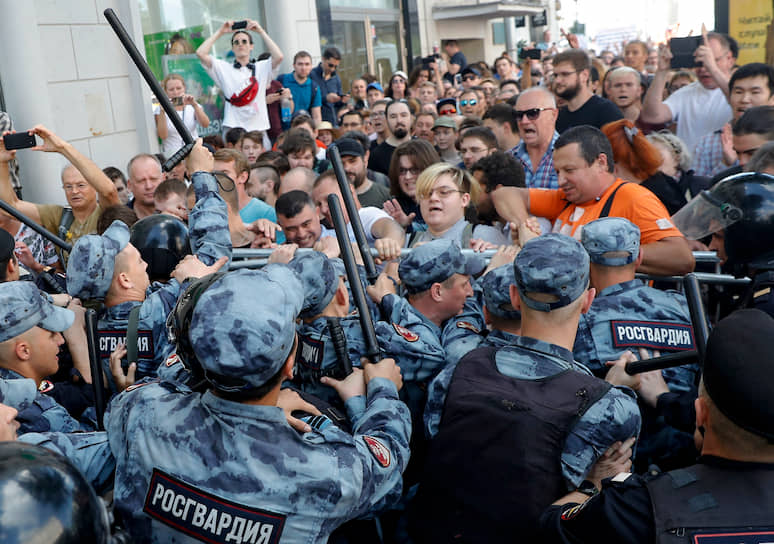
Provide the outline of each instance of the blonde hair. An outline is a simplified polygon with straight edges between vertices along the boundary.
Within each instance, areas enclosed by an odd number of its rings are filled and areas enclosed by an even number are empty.
[[[177,73],[171,73],[162,79],[162,87],[166,93],[166,89],[167,83],[171,80],[179,80],[183,85],[186,89],[186,84],[183,76]]]
[[[465,171],[455,166],[443,162],[439,162],[429,166],[423,170],[418,177],[416,183],[416,195],[417,199],[428,198],[433,187],[440,177],[444,175],[449,175],[456,188],[464,193],[469,193],[471,197],[471,202],[477,202],[481,189],[478,183]]]

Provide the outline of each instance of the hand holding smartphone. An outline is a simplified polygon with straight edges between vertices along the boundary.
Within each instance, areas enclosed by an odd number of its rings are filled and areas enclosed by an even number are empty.
[[[247,20],[240,20],[242,21],[237,21],[232,24],[232,30],[236,30],[245,29],[247,26]]]
[[[17,150],[35,147],[37,144],[34,134],[30,134],[26,132],[20,132],[22,133],[8,134],[3,136],[4,145],[7,150]]]
[[[695,61],[694,54],[697,48],[703,44],[703,40],[702,36],[687,36],[689,37],[672,38],[669,43],[670,50],[672,54],[670,65],[672,69],[687,68],[695,67],[702,64]]]

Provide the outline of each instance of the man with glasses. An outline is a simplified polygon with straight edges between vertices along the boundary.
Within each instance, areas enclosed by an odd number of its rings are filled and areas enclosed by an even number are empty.
[[[321,96],[321,114],[323,121],[329,121],[334,127],[338,127],[338,121],[337,110],[343,106],[348,100],[348,96],[343,93],[342,83],[340,77],[336,71],[341,61],[341,52],[335,47],[329,47],[324,50],[323,55],[322,62],[310,72],[310,78],[318,85]]]
[[[479,86],[481,82],[481,75],[480,71],[476,68],[472,66],[468,66],[462,70],[461,74],[462,82],[462,86],[464,90],[468,90],[475,86]]]
[[[556,130],[557,110],[555,100],[551,92],[542,87],[531,87],[520,94],[516,103],[515,117],[521,141],[511,152],[522,164],[526,174],[525,182],[527,188],[541,188],[558,189],[558,181],[553,162],[553,149],[554,143],[559,136]]]
[[[279,66],[283,59],[283,54],[267,33],[256,21],[247,20],[245,30],[233,30],[234,21],[227,21],[211,36],[200,45],[196,53],[205,69],[222,91],[226,100],[223,123],[224,130],[235,127],[241,127],[248,131],[256,130],[267,131],[270,125],[266,102],[266,91],[271,82],[273,70]],[[214,44],[220,37],[229,32],[233,32],[231,43],[235,59],[233,63],[213,57],[210,52]],[[258,32],[271,55],[271,60],[267,59],[259,62],[250,58],[253,48],[253,39],[249,31]]]
[[[470,89],[471,90],[464,91],[460,97],[459,103],[462,114],[467,117],[474,117],[481,118],[485,112],[486,104],[483,100],[481,100],[477,91]]]
[[[83,155],[73,146],[43,126],[39,125],[30,130],[44,141],[33,150],[59,153],[71,163],[63,169],[61,175],[62,185],[68,205],[67,208],[54,204],[38,204],[18,199],[11,182],[8,163],[15,157],[15,151],[7,151],[0,139],[0,198],[48,230],[69,242],[74,242],[83,235],[96,232],[97,221],[103,209],[119,204],[116,187],[97,165]],[[66,264],[65,255],[61,255],[63,264]]]
[[[727,100],[728,85],[731,72],[736,60],[738,48],[725,34],[711,32],[704,34],[704,43],[695,50],[694,58],[700,65],[695,69],[698,80],[676,91],[663,101],[663,91],[670,77],[672,55],[668,47],[661,46],[656,74],[644,97],[641,118],[643,122],[654,124],[677,122],[677,135],[692,151],[703,136],[721,128],[732,118],[732,112]]]
[[[608,100],[592,93],[590,82],[591,62],[586,52],[579,49],[570,49],[555,56],[553,60],[554,72],[554,80],[553,89],[557,96],[564,99],[568,104],[559,111],[556,125],[557,131],[561,133],[572,127],[582,125],[589,125],[599,128],[606,124],[623,118],[623,114],[617,106]]]

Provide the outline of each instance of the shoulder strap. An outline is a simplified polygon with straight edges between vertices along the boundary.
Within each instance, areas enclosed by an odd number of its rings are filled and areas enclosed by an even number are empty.
[[[616,188],[608,198],[605,203],[599,217],[600,218],[608,217],[614,198],[616,194],[621,187],[625,185],[630,182],[623,182]]]
[[[311,110],[313,106],[316,95],[318,91],[318,86],[314,80],[310,77],[309,79],[310,79],[312,86],[312,91],[309,109],[309,111],[311,115]]]
[[[138,358],[138,347],[137,343],[138,337],[139,313],[140,313],[141,305],[137,305],[130,311],[128,323],[126,339],[127,359],[128,363],[137,362]]]
[[[62,213],[58,227],[58,237],[69,242],[67,234],[74,220],[74,216],[71,207],[64,207]],[[65,258],[65,252],[61,248],[57,247],[57,252],[62,263],[64,265],[66,261]]]

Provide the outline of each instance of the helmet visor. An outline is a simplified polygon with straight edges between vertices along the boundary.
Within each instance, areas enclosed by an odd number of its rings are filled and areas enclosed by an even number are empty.
[[[672,217],[672,221],[687,239],[698,240],[725,228],[741,219],[743,214],[740,209],[732,204],[724,202],[706,190],[701,192],[676,213]]]

